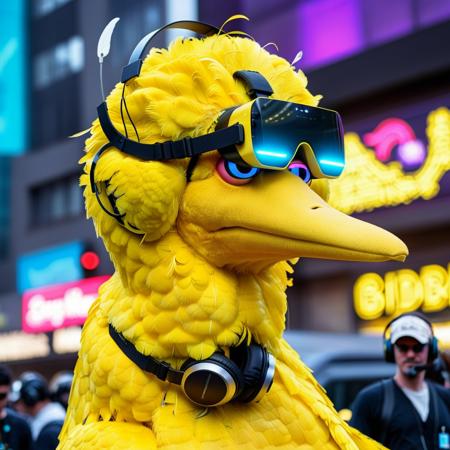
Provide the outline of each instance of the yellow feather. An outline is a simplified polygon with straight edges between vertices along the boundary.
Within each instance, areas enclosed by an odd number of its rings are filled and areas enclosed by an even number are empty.
[[[212,180],[220,185],[224,196],[236,196],[240,189],[253,189],[228,185],[218,178],[215,170],[220,155],[214,151],[201,157],[188,185],[185,174],[188,159],[160,162],[139,160],[114,149],[108,150],[97,163],[95,179],[107,203],[107,194],[115,196],[117,206],[129,228],[124,228],[102,210],[90,188],[89,177],[95,153],[107,142],[97,119],[86,142],[86,155],[81,159],[85,172],[81,177],[88,217],[92,217],[96,231],[103,240],[117,272],[102,287],[83,328],[80,355],[76,368],[66,421],[61,433],[59,449],[168,449],[265,449],[269,448],[302,449],[372,449],[383,448],[349,427],[338,415],[323,390],[297,355],[282,338],[287,307],[285,289],[291,283],[292,265],[275,257],[268,262],[264,259],[265,249],[259,249],[262,257],[252,262],[242,261],[238,253],[226,264],[217,264],[207,248],[220,252],[214,245],[216,236],[234,230],[228,223],[210,223],[211,210],[192,205],[187,194],[205,181]],[[144,61],[141,75],[128,83],[125,92],[128,107],[142,142],[151,143],[202,135],[213,129],[222,110],[249,101],[244,84],[232,77],[236,70],[255,70],[267,77],[274,90],[273,98],[314,105],[320,100],[308,91],[306,77],[282,58],[271,54],[250,39],[222,34],[202,39],[179,39],[161,51],[152,50]],[[259,403],[243,404],[236,401],[208,411],[189,402],[178,387],[170,385],[139,369],[117,347],[107,332],[110,323],[144,354],[167,361],[177,368],[188,358],[203,359],[215,352],[254,339],[270,350],[278,361],[272,388]],[[111,119],[117,130],[124,131],[120,114],[120,102],[123,85],[119,82],[107,99]],[[324,198],[328,195],[328,184],[314,181],[311,188]],[[208,229],[188,219],[194,214],[208,224]],[[131,225],[140,230],[139,235],[129,231]]]

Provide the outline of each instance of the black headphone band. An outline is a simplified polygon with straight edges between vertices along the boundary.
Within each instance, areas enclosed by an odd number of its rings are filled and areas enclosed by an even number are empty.
[[[153,39],[162,32],[168,29],[182,29],[192,31],[200,35],[208,36],[221,33],[219,28],[202,22],[194,21],[177,21],[168,24],[158,29],[153,31],[142,38],[133,51],[130,57],[128,65],[123,68],[121,80],[124,83],[139,75],[143,61],[143,58],[147,48],[151,41]]]
[[[20,396],[21,398],[27,406],[32,406],[36,405],[40,401],[42,401],[50,397],[49,391],[47,386],[44,380],[39,378],[32,378],[22,382],[22,385],[20,391]]]
[[[251,99],[254,99],[261,96],[269,96],[273,94],[273,90],[271,86],[267,80],[263,75],[256,71],[246,70],[242,70],[234,72],[233,77],[239,79],[243,81],[246,87],[247,93]]]
[[[130,139],[125,136],[116,129],[112,123],[109,116],[106,102],[104,102],[97,107],[99,120],[103,131],[111,145],[130,155],[146,161],[158,161],[180,159],[191,157],[226,146],[242,144],[244,140],[244,130],[242,125],[238,123],[226,128],[222,129],[194,138],[187,137],[177,141],[168,141],[160,143],[148,144],[137,142]]]
[[[158,379],[172,383],[180,386],[187,397],[192,401],[202,406],[218,406],[236,398],[245,403],[253,401],[259,401],[264,394],[270,389],[274,377],[275,363],[274,357],[261,346],[255,343],[248,346],[245,339],[237,346],[230,348],[230,358],[220,352],[216,352],[208,358],[203,360],[195,360],[189,359],[184,362],[180,370],[173,369],[170,364],[139,352],[132,343],[128,340],[109,323],[109,333],[111,337],[125,355],[142,370],[156,375]],[[220,392],[213,403],[206,401],[202,395],[198,397],[198,389],[191,383],[198,384],[197,374],[205,371],[209,373],[203,394],[208,387],[211,376],[222,379],[226,386],[226,394]],[[236,362],[233,355],[238,357]]]
[[[109,333],[111,337],[118,346],[127,357],[141,369],[147,372],[149,372],[157,376],[160,380],[169,382],[180,386],[184,372],[173,369],[167,362],[157,360],[149,355],[144,355],[137,350],[133,344],[124,337],[121,333],[117,332],[111,324],[109,326]]]

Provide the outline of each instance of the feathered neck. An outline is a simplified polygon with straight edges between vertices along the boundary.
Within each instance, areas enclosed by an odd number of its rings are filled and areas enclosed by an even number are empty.
[[[279,338],[283,333],[287,306],[285,291],[290,282],[287,276],[293,270],[287,262],[278,263],[258,273],[239,273],[214,267],[188,247],[176,232],[170,232],[157,242],[148,243],[117,228],[104,240],[117,272],[100,290],[100,313],[143,353],[166,360],[190,357],[199,359],[208,357],[219,347],[235,346],[242,336],[251,336],[271,351],[276,353]]]

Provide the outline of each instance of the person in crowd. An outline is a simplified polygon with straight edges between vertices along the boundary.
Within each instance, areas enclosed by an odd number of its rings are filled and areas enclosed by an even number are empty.
[[[435,383],[425,380],[425,371],[431,365],[438,355],[438,346],[431,323],[420,313],[407,313],[396,318],[387,325],[383,334],[385,354],[385,360],[396,363],[396,372],[393,378],[372,384],[361,391],[357,396],[352,406],[352,416],[350,424],[365,434],[380,442],[392,450],[429,450],[450,448],[449,436],[450,430],[450,391]]]
[[[32,440],[30,428],[25,419],[21,417],[14,411],[7,407],[7,404],[11,388],[12,378],[10,370],[5,365],[0,365],[0,450],[5,450],[9,449],[18,450],[31,450],[32,446]]]
[[[430,368],[426,369],[425,378],[433,381],[447,388],[450,388],[450,353],[447,351],[441,351],[437,359],[433,363]]]
[[[55,374],[52,378],[49,385],[50,387],[50,393],[53,401],[60,403],[66,411],[67,409],[69,396],[72,382],[73,378],[73,373],[68,371],[63,371]]]
[[[65,409],[58,403],[52,401],[46,380],[39,374],[35,372],[25,372],[20,378],[20,382],[19,399],[16,403],[16,409],[30,416],[31,430],[34,443],[33,450],[55,450],[58,444],[58,436],[64,421],[65,415]]]

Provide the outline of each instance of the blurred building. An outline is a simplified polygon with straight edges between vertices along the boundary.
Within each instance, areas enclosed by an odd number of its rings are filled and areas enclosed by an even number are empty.
[[[86,221],[82,194],[78,185],[81,172],[78,161],[83,154],[83,138],[69,139],[70,135],[89,128],[96,115],[96,107],[101,101],[97,41],[102,30],[114,16],[122,19],[113,37],[111,54],[104,63],[103,80],[106,92],[110,90],[120,78],[120,73],[136,43],[151,30],[180,17],[197,18],[197,3],[189,0],[181,6],[169,1],[75,0],[17,0],[0,6],[0,20],[4,26],[0,35],[0,89],[3,94],[6,85],[15,86],[21,80],[20,92],[15,92],[14,108],[0,109],[0,230],[0,360],[9,361],[16,373],[31,367],[49,376],[60,369],[73,369],[80,336],[80,326],[100,283],[113,272],[112,266],[102,244],[96,237],[92,223]],[[7,142],[3,135],[21,135],[21,142]],[[17,111],[23,111],[24,116],[18,125]],[[8,71],[4,70],[6,57],[11,59]],[[8,119],[7,126],[3,134],[2,120]],[[160,40],[159,45],[165,45],[165,40]],[[13,72],[11,62],[15,63]]]
[[[322,105],[342,112],[346,131],[355,133],[346,141],[357,156],[349,165],[357,176],[336,186],[331,202],[337,207],[394,232],[408,244],[411,255],[405,263],[365,264],[304,260],[296,267],[296,287],[289,289],[288,327],[329,331],[353,331],[378,325],[400,310],[425,309],[434,321],[450,321],[448,281],[449,245],[450,146],[449,142],[450,56],[445,43],[450,41],[450,6],[447,0],[405,0],[393,1],[347,0],[233,0],[226,2],[197,1],[103,0],[21,0],[13,3],[23,8],[8,12],[8,24],[0,36],[0,91],[7,83],[19,86],[11,109],[0,106],[0,136],[4,119],[10,122],[0,146],[0,358],[11,362],[17,372],[31,366],[49,375],[59,370],[73,368],[80,332],[80,324],[100,282],[113,271],[101,241],[97,240],[91,222],[86,221],[79,180],[84,137],[70,140],[68,136],[88,128],[96,116],[96,107],[101,101],[97,47],[99,33],[113,16],[122,18],[113,35],[111,51],[103,67],[103,79],[106,93],[114,86],[134,46],[144,34],[172,20],[194,18],[220,26],[228,17],[240,13],[250,17],[250,22],[240,20],[228,28],[245,30],[262,44],[274,42],[280,55],[292,61],[301,49],[304,57],[294,64],[308,75],[310,92],[324,94]],[[379,186],[385,175],[390,181],[389,186]],[[18,137],[15,143],[5,140],[10,135]],[[15,62],[15,73],[5,64]],[[363,197],[362,192],[371,192],[373,197]],[[372,163],[356,164],[361,158]]]
[[[301,49],[304,56],[295,66],[304,70],[308,78],[310,92],[324,95],[321,105],[342,113],[346,137],[347,166],[342,178],[332,182],[331,205],[361,219],[392,231],[408,244],[410,255],[405,262],[356,263],[310,260],[302,260],[296,267],[294,287],[288,291],[289,306],[288,325],[293,328],[341,332],[355,330],[380,332],[389,319],[403,311],[422,310],[436,323],[437,334],[446,345],[450,345],[449,274],[450,250],[450,91],[450,55],[445,44],[450,38],[450,4],[445,1],[403,0],[399,1],[341,0],[319,0],[291,2],[234,2],[233,12],[240,11],[252,18],[245,28],[260,44],[276,42],[280,54],[292,62]]]

